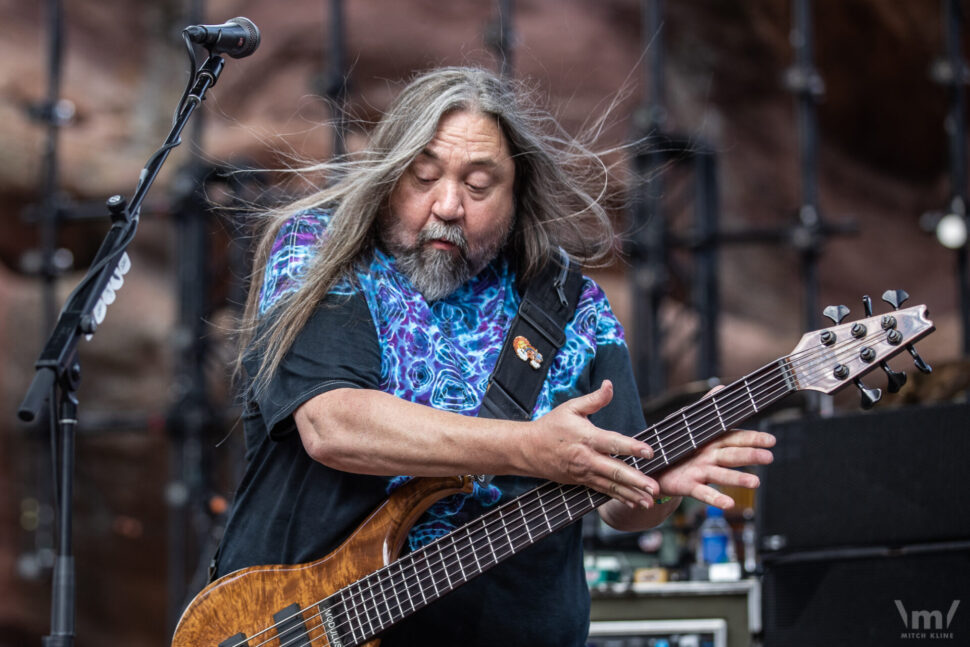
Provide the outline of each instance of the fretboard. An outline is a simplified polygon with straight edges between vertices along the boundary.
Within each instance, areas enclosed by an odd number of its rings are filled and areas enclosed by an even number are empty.
[[[345,647],[362,644],[394,624],[504,560],[577,520],[609,500],[609,496],[582,486],[547,482],[333,594],[318,605],[330,644],[334,647]],[[658,473],[795,390],[795,379],[787,358],[782,357],[711,395],[668,416],[635,436],[651,445],[655,453],[652,459],[627,457],[624,461],[647,474]]]

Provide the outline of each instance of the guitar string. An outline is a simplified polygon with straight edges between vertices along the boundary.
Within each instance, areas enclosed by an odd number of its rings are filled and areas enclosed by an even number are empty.
[[[570,496],[572,500],[568,505],[568,509],[564,511],[568,521],[574,519],[571,510],[572,505],[589,496],[590,491],[580,486],[560,486],[556,484],[547,484],[545,488],[537,488],[538,507],[542,509],[545,505],[543,498],[550,494],[558,500],[560,495],[555,494],[554,490],[560,490],[564,496],[567,491],[572,490]],[[550,530],[546,526],[535,533],[530,532],[528,519],[524,518],[521,526],[517,525],[511,529],[518,534],[510,535],[510,539],[519,547],[515,550],[510,551],[507,547],[500,550],[501,555],[495,556],[495,561],[485,567],[490,567],[503,560],[507,556],[514,553],[523,546],[522,542],[528,534],[529,541],[528,545],[544,537],[556,529]],[[395,613],[400,616],[404,609],[404,604],[395,604],[394,609],[390,608],[386,601],[386,597],[383,593],[385,584],[379,580],[371,584],[370,589],[375,591],[377,586],[380,586],[382,592],[381,596],[385,598],[386,613],[380,609],[380,605],[375,592],[369,601],[361,597],[359,604],[364,605],[369,603],[374,610],[377,617],[378,625],[377,631],[383,630],[388,621],[393,625]],[[432,578],[437,578],[439,571],[444,572],[448,569],[454,569],[456,562],[460,565],[461,561],[466,559],[467,555],[456,551],[443,560],[439,561],[442,567],[429,569],[428,575]],[[475,546],[484,537],[488,543],[488,527],[480,527],[466,533],[471,540],[472,551],[479,550]],[[388,578],[391,582],[389,594],[396,599],[398,595],[398,584],[409,586],[414,584],[406,581],[394,583],[393,576]],[[554,523],[558,527],[561,521],[562,512],[557,510],[553,517],[548,518],[548,524]],[[528,506],[520,506],[520,514],[529,514]],[[350,599],[356,606],[358,602],[354,594]],[[424,579],[419,572],[418,585],[425,586],[420,582]],[[610,498],[597,492],[595,496],[601,496],[605,500]],[[455,587],[449,586],[443,588],[446,592]],[[534,508],[536,502],[530,501],[529,506]],[[412,605],[411,611],[417,609],[416,605]],[[351,625],[352,633],[352,620],[347,620]],[[400,572],[404,571],[404,567],[400,567]],[[486,569],[480,567],[479,572]],[[292,640],[284,644],[291,644]],[[367,624],[372,624],[369,619]],[[539,493],[538,490],[546,490]],[[352,638],[356,641],[356,635]],[[315,642],[315,638],[309,642]],[[367,613],[368,619],[371,614]],[[468,566],[473,569],[472,564]]]
[[[373,583],[371,589],[375,584],[380,586],[381,595],[384,599],[384,606],[387,611],[387,615],[392,622],[396,622],[393,618],[395,610],[400,612],[403,607],[401,604],[395,604],[395,609],[393,611],[387,601],[387,596],[384,591],[384,583],[381,579],[381,577],[376,578],[378,581]],[[367,600],[361,597],[360,603],[365,604],[369,602],[372,607],[376,613],[378,617],[378,627],[377,631],[383,630],[384,626],[383,618],[386,614],[380,610],[380,606],[377,600],[377,594],[375,593],[371,596],[371,600]],[[453,568],[456,561],[460,567],[461,567],[461,563],[464,558],[456,549],[454,552],[454,560],[450,556],[449,559],[451,561],[446,561],[442,558],[439,559],[441,565],[441,569],[447,575],[447,568]],[[394,575],[388,571],[388,576],[387,580],[393,583],[390,592],[396,603],[398,601],[396,596],[400,595],[399,594],[396,584],[393,584],[394,580]],[[474,533],[479,533],[489,530],[485,527],[477,528],[468,532],[469,536],[473,538],[471,551],[475,551],[474,543],[478,540],[474,538]],[[541,511],[544,506],[542,499],[543,493],[537,493],[538,505]],[[528,534],[530,539],[530,546],[533,537],[531,532],[529,532],[528,524],[528,520],[525,520],[525,526],[526,534]],[[782,365],[780,361],[773,364],[775,365],[770,364],[763,368],[767,369],[776,368]],[[375,631],[374,630],[373,624],[370,619],[370,615],[369,613],[365,616],[367,619],[368,625],[370,625],[371,631]],[[546,536],[546,533],[544,529],[539,529],[538,535],[540,539]],[[735,408],[728,405],[727,409],[729,413],[729,415],[733,415],[734,411],[732,410]],[[521,501],[519,502],[520,514],[525,515],[526,511],[522,509]],[[434,577],[436,572],[434,569],[429,569],[429,576]],[[677,448],[671,448],[671,451],[676,451],[678,452],[676,460],[679,458],[679,447]],[[399,575],[404,573],[404,567],[399,565]],[[400,581],[399,583],[406,587],[410,584],[406,581]],[[723,433],[724,429],[720,431],[715,429],[713,434]],[[356,611],[357,601],[352,598],[353,599],[355,606],[351,609]],[[412,599],[412,611],[417,608]],[[358,616],[358,622],[359,626],[363,629],[362,623],[360,621]],[[356,636],[354,630],[351,628],[352,633],[354,633],[353,637],[356,641]],[[690,434],[690,424],[687,425],[688,434]],[[567,516],[572,517],[572,516],[569,510],[567,510]],[[745,379],[738,382],[743,383],[750,380]],[[714,418],[708,415],[707,418],[713,421]],[[547,518],[547,524],[551,525],[551,521]],[[520,539],[524,536],[520,534],[516,539]],[[740,399],[745,399],[739,395],[739,398],[735,398],[735,400]],[[599,495],[605,498],[603,500],[610,498],[603,495]],[[484,569],[479,566],[479,572],[483,571]],[[464,568],[460,568],[464,577]],[[492,565],[496,563],[501,559],[497,559]],[[419,573],[419,585],[421,580],[421,578]],[[453,546],[454,550],[454,539],[452,537]],[[345,606],[345,611],[351,610],[346,608],[346,603]],[[761,371],[757,371],[751,375],[756,374]],[[720,404],[724,404],[728,401],[726,400]],[[762,397],[765,393],[759,393]],[[762,375],[761,377],[762,379],[766,376]],[[707,442],[707,440],[702,440],[702,442]],[[486,540],[488,540],[487,533],[486,534]],[[680,422],[675,419],[674,422]],[[559,524],[559,521],[556,521],[557,525]],[[633,461],[637,462],[638,458]],[[583,491],[578,494],[582,495]],[[452,586],[447,589],[451,590]],[[587,496],[590,492],[586,492]],[[505,555],[503,555],[502,559],[504,559]],[[473,565],[469,564],[469,568]],[[697,420],[694,421],[696,424]],[[478,573],[473,573],[477,575]],[[646,431],[650,431],[649,429]],[[693,450],[693,444],[692,447]],[[366,613],[366,607],[365,610]]]
[[[379,604],[377,600],[377,594],[375,593],[371,596],[371,600],[367,600],[361,597],[360,604],[365,605],[369,602],[374,609],[378,616],[379,626],[378,632],[383,629],[383,622],[381,622],[381,618],[384,614],[384,612],[380,611]],[[441,569],[447,576],[447,569],[454,566],[455,561],[457,561],[459,566],[461,566],[461,561],[463,558],[459,552],[455,551],[454,554],[454,560],[447,562],[443,559],[439,560],[441,564]],[[393,619],[393,612],[387,602],[387,597],[384,591],[384,587],[380,577],[377,577],[378,581],[373,583],[375,585],[379,585],[381,590],[381,595],[384,599],[384,606],[387,610],[388,614]],[[778,368],[781,363],[781,361],[768,365],[762,369]],[[484,527],[473,531],[469,531],[469,536],[473,536],[475,532],[480,532],[488,529]],[[396,586],[392,586],[391,592],[392,596],[397,596],[398,592]],[[543,505],[541,499],[542,495],[538,494],[538,500],[539,508],[542,509]],[[351,609],[347,609],[345,604],[345,611],[354,610],[356,611],[357,601],[353,599],[354,603],[354,607]],[[366,617],[372,631],[374,630],[373,626],[368,613]],[[429,569],[430,577],[434,577],[436,571],[433,569]],[[528,523],[526,520],[526,533],[530,535],[531,540],[531,534],[528,529]],[[388,573],[389,577],[387,579],[392,582],[394,577],[392,574]],[[399,582],[406,587],[410,585],[407,581]],[[545,536],[545,531],[541,531],[537,534],[539,534],[541,538]],[[398,611],[403,608],[400,604],[396,604],[395,606]],[[521,501],[520,503],[520,514],[525,514],[525,510],[522,510]],[[664,422],[665,421],[660,421],[662,422],[646,431],[650,431]],[[400,566],[400,573],[404,572],[403,566]],[[363,630],[363,627],[358,617],[358,623]],[[690,428],[689,423],[687,427],[688,431],[688,434],[690,434]],[[723,433],[723,428],[720,432],[715,429],[715,433]],[[734,408],[729,405],[727,408],[729,411]],[[671,448],[671,451],[677,451],[679,448]],[[742,383],[749,380],[745,379],[738,382]],[[415,607],[413,600],[412,602],[412,611]],[[516,539],[521,539],[522,535],[520,534]],[[567,515],[571,517],[571,515],[567,509]],[[420,573],[419,574],[419,585],[421,580]],[[761,371],[757,371],[751,375],[759,373]],[[707,416],[711,420],[713,420],[713,417]],[[744,399],[743,397],[735,398],[736,399]],[[471,550],[476,550],[473,545]],[[763,393],[759,393],[759,395],[764,395]],[[725,401],[720,404],[725,404],[726,400]],[[701,442],[707,442],[705,439]],[[763,378],[766,376],[762,376],[762,380]],[[675,416],[671,416],[672,419]],[[546,523],[549,523],[548,519]],[[468,565],[471,567],[471,564]],[[281,621],[285,622],[286,620]],[[695,423],[697,422],[695,419]],[[559,523],[557,520],[557,524]],[[668,440],[669,443],[669,437]],[[692,447],[693,450],[693,444]],[[463,571],[465,570],[461,569]]]
[[[384,599],[384,606],[387,610],[387,614],[380,610],[380,606],[376,599],[376,594],[373,596],[372,605],[378,617],[378,631],[383,630],[385,623],[385,615],[392,623],[397,621],[393,619],[396,610],[399,614],[404,607],[400,604],[396,604],[393,611],[387,601],[387,596],[384,591],[383,584],[380,580],[374,584],[379,584],[381,588],[381,595]],[[392,599],[398,600],[396,596],[400,596],[402,601],[404,597],[400,595],[397,584],[392,584],[391,591]],[[480,528],[473,531],[469,532],[469,536],[473,539],[472,544],[476,543],[475,533],[480,533],[486,530],[486,528]],[[454,560],[450,560],[447,564],[442,560],[443,565],[442,570],[449,568],[453,568],[454,564]],[[459,552],[455,551],[454,554],[455,560],[456,558],[460,567],[461,565],[461,560],[464,559]],[[545,505],[542,501],[542,497],[545,493],[538,493],[538,501],[540,509]],[[538,535],[540,539],[544,537],[547,534],[544,529],[539,529]],[[371,631],[374,631],[373,624],[370,619],[370,615],[369,612],[366,616],[368,623],[371,627]],[[528,531],[528,522],[526,519],[526,530],[530,537],[530,542],[533,541],[532,533]],[[399,564],[399,575],[404,572],[404,567]],[[393,583],[394,574],[389,572],[389,580]],[[406,587],[409,584],[406,581],[398,583]],[[412,611],[417,608],[412,599]],[[609,498],[604,495],[598,495],[605,500]],[[479,567],[479,572],[486,569]],[[358,624],[363,628],[358,617]],[[552,524],[547,518],[547,524]],[[517,539],[522,539],[521,533]],[[501,560],[497,559],[492,565]],[[525,512],[521,510],[522,506],[520,504],[520,512]],[[430,575],[434,576],[434,571],[432,571]],[[715,433],[721,433],[714,429]],[[571,517],[571,515],[567,510],[567,514]],[[356,640],[355,632],[353,638]],[[464,569],[461,569],[462,571],[464,576]],[[361,602],[366,602],[362,598]],[[470,568],[473,565],[469,564]],[[764,395],[763,393],[758,395]],[[504,554],[502,558],[504,560]],[[557,521],[557,526],[559,522]]]
[[[455,559],[445,563],[441,570],[454,567],[455,561],[457,561],[460,568],[463,559],[466,558],[461,553],[455,552],[454,555]],[[370,601],[362,598],[360,602],[364,604],[371,601],[373,607],[379,616],[384,615],[384,612],[380,611],[380,606],[376,599],[376,594],[374,594]],[[385,602],[384,606],[388,609],[388,613],[393,617],[393,613],[386,601],[386,596],[384,593],[383,583],[379,577],[378,581],[373,583],[375,585],[379,585],[381,589],[381,596],[385,598]],[[389,573],[388,581],[392,583],[390,590],[391,596],[397,596],[398,594],[397,586],[394,582],[394,575]],[[729,402],[728,407],[724,407],[728,415],[730,416],[736,413],[736,407],[732,407]],[[474,545],[474,533],[480,533],[487,528],[478,528],[480,529],[470,530],[467,534],[473,538],[473,543]],[[769,364],[765,369],[777,368],[781,365],[778,361],[773,365]],[[807,363],[799,360],[797,368],[803,368]],[[671,451],[677,451],[677,458],[679,458],[679,446],[671,448]],[[539,506],[541,510],[544,505],[541,500],[541,493],[539,496]],[[539,529],[541,530],[537,533],[543,537],[546,535],[545,530]],[[738,393],[738,398],[733,398],[736,400],[744,400],[744,396]],[[674,417],[673,422],[680,424],[679,417]],[[847,346],[851,347],[853,345],[851,341],[849,344],[842,344],[843,348]],[[841,351],[844,356],[846,350],[851,350],[851,348],[845,348]],[[746,381],[751,382],[751,380],[741,380],[738,384],[742,384]],[[469,562],[469,567],[474,570],[474,565]],[[815,352],[815,349],[809,349],[805,352]],[[706,417],[713,422],[714,417],[710,416]],[[714,429],[715,434],[723,432],[725,430],[718,431]],[[397,605],[398,610],[402,609],[401,605]],[[401,566],[400,569],[403,574],[404,567]],[[762,374],[761,378],[762,380],[766,377]],[[759,393],[759,396],[764,396],[764,393]],[[412,601],[412,611],[415,606]],[[479,571],[486,570],[479,567]],[[759,372],[757,371],[751,375],[757,374]],[[407,581],[401,584],[407,585]],[[688,427],[688,433],[690,433],[689,425]],[[521,505],[520,508],[520,512],[526,512],[521,510]],[[720,404],[725,404],[726,400]],[[473,545],[472,550],[476,550]],[[698,422],[695,418],[694,423]],[[822,361],[827,360],[824,357]],[[706,439],[701,442],[707,442]],[[693,445],[692,443],[691,449],[693,449]],[[788,370],[790,374],[792,371]],[[432,574],[435,572],[433,569]],[[814,362],[817,364],[820,362]]]
[[[741,401],[747,401],[754,404],[753,396],[756,392],[759,397],[764,397],[767,391],[763,386],[757,386],[757,383],[766,379],[774,379],[771,373],[775,373],[772,369],[781,369],[785,373],[782,377],[783,388],[779,390],[783,393],[789,389],[785,386],[796,372],[794,368],[801,369],[809,368],[805,372],[807,375],[808,370],[815,371],[817,365],[823,362],[827,363],[831,361],[831,355],[840,355],[845,356],[856,347],[866,343],[866,340],[860,340],[852,339],[847,343],[843,342],[839,343],[835,346],[827,348],[830,352],[830,357],[819,357],[816,361],[810,356],[807,362],[803,359],[797,359],[793,361],[789,358],[794,358],[798,355],[819,355],[819,349],[813,347],[788,356],[789,360],[789,366],[785,365],[785,358],[782,358],[755,371],[749,376],[729,385],[725,390],[729,390],[733,387],[737,387],[744,386],[748,387],[744,393],[738,392],[736,395],[725,393],[728,397],[716,402],[712,399],[711,403],[715,405],[715,411],[713,416],[707,412],[698,420],[697,414],[693,414],[693,419],[687,416],[686,434],[679,434],[680,440],[686,436],[692,436],[690,421],[692,420],[696,425],[700,419],[705,425],[717,419],[722,422],[723,415],[719,415],[721,407],[716,405],[722,405],[729,417],[737,413],[739,409],[734,405]],[[398,593],[394,577],[398,578],[396,584],[402,585],[406,588],[415,583],[407,581],[412,575],[405,576],[404,581],[399,578],[404,572],[403,564],[399,566],[399,574],[396,576],[390,573],[389,569],[390,565],[367,576],[358,582],[370,579],[376,579],[377,581],[371,583],[369,587],[372,592],[375,586],[379,586],[381,595],[384,599],[384,606],[387,610],[387,614],[393,619],[394,609],[393,611],[387,601],[387,596],[384,591],[384,582],[392,582],[390,592],[396,603],[395,610],[399,612],[403,607],[397,599]],[[357,606],[364,606],[365,612],[368,606],[374,609],[378,617],[379,627],[376,631],[379,632],[384,628],[381,618],[385,613],[380,610],[380,605],[377,599],[377,593],[373,592],[369,599],[361,595],[359,600],[354,599],[353,594],[351,598],[353,606],[348,608],[345,600],[341,600],[343,604],[345,613],[347,613],[351,610],[357,611]],[[426,560],[429,566],[425,568],[430,579],[434,579],[439,570],[447,575],[448,569],[453,568],[456,563],[461,567],[462,561],[467,555],[463,556],[458,550],[454,550],[454,537],[452,537],[454,554],[446,559],[443,557],[439,559],[440,569],[430,566],[430,562]],[[666,422],[672,422],[678,427],[681,421],[677,419],[686,411],[682,410],[672,414],[660,422],[637,435],[636,437],[643,435],[645,439],[654,434],[654,429],[659,432],[659,428]],[[473,530],[468,530],[466,534],[472,538],[472,544],[468,545],[473,555],[479,549],[475,547],[475,543],[478,539],[474,537],[475,533],[484,533],[485,540],[489,542],[488,533],[488,524],[475,524],[477,527]],[[690,440],[686,440],[673,447],[664,448],[669,453],[673,452],[677,456],[672,460],[679,460],[680,456],[686,452],[681,452],[681,448],[689,444],[691,445],[690,451],[694,450],[694,444]],[[532,491],[536,493],[535,502],[531,501],[526,505],[537,506],[539,510],[543,510],[542,493],[538,493],[542,486]],[[703,432],[697,436],[702,438],[701,443],[708,442],[707,436],[714,436],[724,433],[725,429],[717,429],[715,428],[712,433]],[[519,534],[515,539],[520,540],[527,535],[531,540],[533,536],[528,527],[528,521],[525,519],[525,535]],[[417,585],[423,587],[424,574],[420,571],[415,571],[414,575],[417,575]],[[589,492],[582,491],[575,493],[579,496],[573,496],[573,502],[583,497],[584,495],[589,496]],[[537,533],[540,539],[554,531],[545,532],[549,529],[540,529]],[[524,516],[527,512],[531,514],[535,510],[524,510],[520,501],[519,503],[519,513]],[[268,627],[259,633],[261,634],[286,622],[286,618],[275,625]],[[667,436],[668,445],[673,440],[678,440],[678,435],[671,434]],[[365,617],[373,632],[374,630],[373,624],[368,613]],[[637,463],[645,459],[641,459],[634,457],[630,457],[633,463]],[[490,567],[505,558],[505,554],[486,568]],[[769,374],[763,374],[752,380],[747,378],[766,372],[767,370]],[[640,468],[639,465],[633,465],[642,470],[650,469],[655,466],[648,465],[646,468]],[[573,519],[571,513],[567,508],[566,513],[570,521]],[[309,608],[294,613],[292,617],[294,617],[309,609]],[[473,574],[476,575],[486,569],[479,566],[479,570]],[[307,621],[311,620],[320,615],[318,612],[316,615],[306,619]],[[387,571],[387,577],[383,579],[382,571]],[[412,602],[412,611],[419,607]],[[343,591],[349,589],[355,585],[353,584],[341,590]],[[358,625],[364,628],[359,619],[359,612],[358,614]],[[547,524],[551,526],[551,519],[547,517]],[[351,631],[354,635],[354,639],[357,639],[351,625]],[[583,491],[588,489],[578,486],[576,486]],[[430,549],[436,541],[426,547]],[[398,560],[392,564],[399,564],[402,560]],[[756,385],[754,389],[751,389],[752,383]],[[901,351],[905,347],[901,345],[899,349]],[[839,350],[835,350],[836,346],[841,346]],[[572,504],[564,500],[567,506]],[[462,573],[464,577],[464,568],[461,568]],[[446,592],[450,591],[453,587],[449,587]],[[716,398],[718,394],[716,392],[713,397]],[[703,399],[697,403],[704,403]],[[600,495],[608,499],[607,495]],[[506,534],[508,534],[508,529],[506,525]],[[291,630],[284,630],[283,634]],[[478,519],[483,520],[485,515]],[[281,646],[285,645],[290,643],[282,643]],[[556,521],[557,526],[561,521]],[[873,362],[873,368],[877,365]],[[751,405],[743,405],[745,408]],[[323,627],[322,623],[317,627]],[[466,581],[471,578],[465,577]],[[656,467],[660,466],[658,461]],[[527,545],[534,543],[530,541]],[[443,554],[444,550],[438,552]],[[773,396],[773,392],[768,395]],[[504,525],[505,518],[502,519]],[[523,547],[519,545],[519,550]],[[469,563],[471,569],[473,565]],[[494,553],[494,547],[492,549]]]
[[[449,569],[454,567],[456,560],[460,561],[464,557],[459,553],[455,552],[453,557],[449,555],[447,559],[443,558],[438,560],[435,566],[430,566],[425,569],[425,573],[419,570],[414,574],[417,575],[417,585],[422,587],[426,585],[422,583],[425,578],[424,575],[426,574],[433,578],[437,578],[437,574],[440,572],[445,572]],[[356,611],[359,606],[374,608],[379,616],[385,613],[379,610],[379,604],[377,601],[377,594],[376,592],[368,599],[361,597],[358,601],[356,598],[356,594],[350,590],[352,606],[348,607],[345,603],[345,612]],[[571,493],[571,501],[567,500],[566,501],[567,506],[571,506],[587,496],[584,488],[580,488],[579,491]],[[509,540],[521,541],[528,533],[528,529],[525,533],[518,532],[522,529],[515,525],[511,530],[520,533],[514,536],[509,535]],[[295,612],[291,617],[282,619],[279,623],[260,632],[260,634],[285,623],[310,608]],[[473,531],[468,532],[471,535],[485,531],[488,535],[488,524],[486,524],[481,528],[477,528]],[[376,591],[376,586],[380,586],[382,591],[384,582],[378,577],[378,581],[373,583],[373,585],[369,587],[372,591]],[[498,515],[500,521],[506,526],[507,536],[509,530],[505,522],[508,517],[504,514]],[[533,511],[527,508],[523,510],[520,504],[519,514],[525,515]],[[348,618],[348,621],[342,624],[339,629],[342,635],[343,631],[343,626],[349,622],[351,625],[351,632],[355,632],[352,628],[352,620]],[[508,549],[504,548],[502,551],[502,556],[495,562],[493,564],[504,559],[507,554]],[[407,581],[409,578],[401,582],[406,587],[411,586],[416,583]],[[369,618],[369,614],[367,614],[367,621],[373,632],[374,628]],[[566,516],[570,519],[572,518],[572,514],[570,510],[566,510]],[[318,612],[316,615],[306,619],[307,620],[311,620],[322,615]],[[539,500],[540,498],[539,505],[540,510],[543,506],[541,501],[542,493],[538,495]],[[280,636],[294,629],[280,631]],[[302,638],[302,636],[294,636],[292,640],[297,640]],[[430,559],[428,559],[428,555],[425,555],[426,563],[430,564]],[[535,506],[534,502],[530,501],[529,506],[534,508]],[[261,645],[273,639],[272,638],[262,643],[258,643]],[[257,634],[250,637],[250,640],[259,635]],[[286,645],[291,644],[292,641],[280,645]],[[433,553],[437,551],[428,550],[428,552]],[[385,607],[390,611],[389,607],[385,603]],[[444,550],[438,552],[444,555]],[[369,575],[366,579],[373,579]],[[349,589],[355,585],[351,585],[350,587],[345,587]],[[553,489],[558,489],[554,484]],[[396,608],[400,609],[401,608],[398,604]],[[403,572],[403,567],[401,567],[401,572]],[[384,627],[381,623],[380,628]],[[555,521],[558,524],[560,520]],[[431,545],[429,544],[428,548],[430,549]],[[360,622],[358,619],[358,623],[360,626]],[[389,580],[393,578],[386,578]],[[322,623],[318,626],[322,626]]]
[[[376,591],[369,600],[362,597],[358,602],[355,595],[351,590],[351,601],[354,605],[344,610],[348,612],[357,611],[358,606],[369,606],[374,609],[378,617],[379,622],[377,631],[383,629],[384,623],[380,620],[384,616],[389,614],[393,620],[394,611],[400,611],[403,607],[399,604],[395,605],[395,609],[393,611],[387,603],[387,597],[384,593],[384,581],[379,577],[377,582],[374,582],[370,588],[375,592],[378,585],[381,590],[381,596],[385,601],[384,607],[387,609],[387,613],[380,610],[380,605]],[[464,556],[460,553],[456,551],[446,559],[442,558],[438,560],[438,566],[427,569],[429,574],[433,579],[438,571],[446,572],[447,569],[454,568],[456,561],[460,563],[467,555]],[[580,490],[575,492],[571,502],[566,504],[570,506],[585,497],[583,495],[588,495],[584,488],[577,488]],[[484,530],[487,536],[488,527],[482,527],[468,532],[469,536],[474,537],[476,533],[482,533]],[[538,493],[538,505],[541,510],[545,505],[542,501],[542,497],[549,492]],[[520,514],[524,515],[534,511],[520,505]],[[398,595],[397,586],[393,584],[390,591],[392,596]],[[513,538],[517,541],[521,541],[526,535],[520,533]],[[418,585],[424,586],[421,582],[423,579],[423,573],[418,572]],[[366,616],[368,624],[371,625],[371,630],[374,631],[373,624],[370,619],[369,612]],[[505,557],[507,549],[503,549],[503,556],[491,564],[493,565]],[[412,584],[406,580],[398,582],[406,587]],[[474,544],[482,537],[478,537],[472,540],[473,546],[472,550],[476,550]],[[570,510],[567,510],[566,513],[570,520],[572,519],[572,514]],[[528,530],[528,523],[526,520],[526,534],[532,535]],[[399,566],[400,573],[404,573],[404,566]],[[392,575],[386,580],[393,582],[394,576]],[[535,507],[535,503],[530,501],[529,507]],[[733,409],[730,405],[726,408],[733,413]],[[513,531],[517,531],[521,529],[514,526]],[[352,619],[350,619],[351,631],[354,632],[352,628]],[[540,536],[545,536],[545,531],[543,531]],[[555,520],[557,525],[560,523],[560,520]],[[560,489],[554,485],[552,489]],[[358,624],[362,627],[358,617]],[[672,452],[677,448],[671,448]],[[504,522],[505,517],[503,515],[503,526]],[[412,604],[413,609],[417,606]],[[761,376],[762,381],[765,376]],[[554,495],[558,499],[559,495]],[[778,368],[777,364],[774,368]],[[760,395],[764,395],[762,392]],[[297,636],[295,639],[299,639]]]

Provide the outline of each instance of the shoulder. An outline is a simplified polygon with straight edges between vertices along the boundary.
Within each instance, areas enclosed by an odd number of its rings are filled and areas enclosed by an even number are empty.
[[[593,279],[584,275],[580,296],[576,309],[574,320],[577,327],[588,335],[596,339],[597,345],[613,343],[618,344],[625,344],[623,327],[615,315],[606,294],[600,285]]]
[[[326,238],[327,227],[331,213],[321,210],[309,210],[296,213],[283,223],[276,235],[266,265],[259,300],[259,312],[261,316],[284,296],[297,290],[302,283],[306,271],[321,244]]]

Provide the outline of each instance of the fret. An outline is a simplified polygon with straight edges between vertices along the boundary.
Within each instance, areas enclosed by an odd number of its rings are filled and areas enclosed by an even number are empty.
[[[629,461],[629,464],[633,466],[636,469],[642,472],[643,468],[641,467],[640,462],[641,458],[635,456],[631,456],[623,460]]]
[[[504,514],[504,510],[500,512],[500,517],[502,521],[502,524],[506,539],[509,543],[510,549],[513,554],[515,553],[515,547],[511,539],[510,534],[508,528],[507,520]]]
[[[790,391],[796,390],[797,386],[794,377],[794,371],[790,366],[786,359],[782,358],[778,363],[780,365],[782,372],[782,376],[785,381],[787,389]]]
[[[574,518],[570,509],[569,504],[566,498],[565,493],[565,488],[560,485],[559,491],[565,507],[567,516],[571,522]]]
[[[596,504],[593,498],[593,491],[587,488],[586,493],[590,503],[590,506],[594,508],[596,507]]]
[[[393,617],[384,587],[385,580],[381,576],[381,571],[376,571],[377,581],[376,583],[379,588],[381,598],[383,599],[386,615],[389,619]],[[375,609],[382,627],[384,623],[380,618],[385,614],[380,611],[378,602],[375,595]]]
[[[721,426],[722,431],[726,431],[727,427],[725,424],[718,407],[716,397],[712,396],[710,399],[713,405],[716,414]]]
[[[519,513],[522,518],[524,527],[531,544],[534,541],[530,530],[528,524],[528,520],[522,507],[522,497],[517,500]]]
[[[399,569],[398,575],[400,582],[409,602],[412,613],[416,607],[411,595],[410,588],[407,582],[407,577],[404,573],[403,560],[398,561]]]
[[[748,395],[749,400],[750,400],[756,414],[759,411],[758,407],[750,388],[747,378],[744,378],[743,382]]]
[[[366,630],[363,623],[365,621],[361,617],[362,600],[359,602],[355,595],[354,598],[354,605],[353,607],[355,616],[362,636],[367,635]],[[360,583],[356,584],[356,588],[360,591]]]
[[[454,587],[452,583],[446,562],[444,561],[443,548],[443,544],[439,546],[437,551],[439,558],[441,564],[446,578],[448,583],[448,590],[452,590]]]
[[[428,573],[436,595],[436,597],[440,597],[440,592],[438,589],[436,582],[436,578],[430,564],[428,550],[424,550],[424,554],[426,566],[426,569]],[[423,586],[422,587],[422,597],[424,597]],[[427,601],[425,598],[425,604]]]
[[[492,554],[493,560],[494,560],[493,564],[497,564],[500,561],[495,551],[495,549],[490,533],[486,532],[485,535],[488,546]]]
[[[477,548],[475,545],[476,540],[473,538],[472,533],[469,533],[469,544],[471,548],[471,554],[474,559],[479,573],[483,572],[484,569],[482,567],[477,554],[478,552]],[[487,531],[485,535],[487,539]]]
[[[686,415],[686,411],[682,411],[682,416],[686,430],[687,430],[688,436],[694,449],[698,448],[697,447],[688,419]]]
[[[548,511],[546,505],[543,503],[541,495],[537,498],[539,499],[540,508],[542,511],[542,516],[546,523],[548,530],[550,534],[554,531],[553,527],[549,518]]]
[[[665,448],[664,448],[659,435],[659,430],[656,425],[654,428],[654,436],[656,440],[656,446],[660,449],[661,458],[663,459],[664,463],[669,465],[669,461],[666,454]]]
[[[371,634],[376,633],[373,622],[370,615],[370,601],[365,601],[363,595],[361,595],[361,601],[360,608],[363,612],[364,618],[366,620],[371,633]],[[367,581],[366,579],[361,581],[362,583]]]
[[[455,539],[455,534],[454,532],[450,534],[452,546],[452,548],[454,551],[459,568],[462,576],[462,580],[467,581],[468,578],[465,572],[462,562],[462,558],[457,547]]]

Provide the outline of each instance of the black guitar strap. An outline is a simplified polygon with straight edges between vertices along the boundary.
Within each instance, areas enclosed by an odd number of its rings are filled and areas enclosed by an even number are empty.
[[[549,262],[526,287],[517,315],[513,321],[490,379],[478,417],[495,419],[529,420],[554,357],[565,341],[565,327],[574,315],[582,287],[582,277],[578,267],[572,266],[566,253],[560,249],[560,257],[554,262]]]

